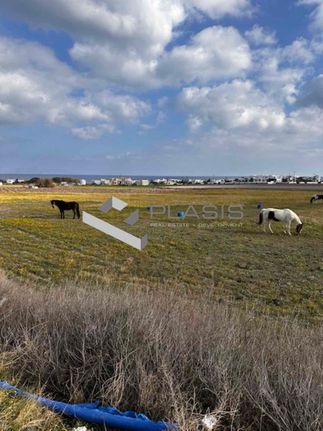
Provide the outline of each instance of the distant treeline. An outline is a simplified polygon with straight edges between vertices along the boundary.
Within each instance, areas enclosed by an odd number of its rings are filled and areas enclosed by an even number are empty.
[[[79,184],[80,180],[76,178],[68,177],[57,177],[49,178],[33,177],[27,180],[17,179],[12,183],[9,184],[30,184],[35,185],[39,187],[53,187],[58,184],[64,183],[73,184]],[[0,182],[7,183],[7,180],[1,180],[0,178]]]

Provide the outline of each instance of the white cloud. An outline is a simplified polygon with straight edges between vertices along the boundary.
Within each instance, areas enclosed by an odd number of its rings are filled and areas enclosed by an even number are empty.
[[[256,130],[264,130],[274,128],[281,128],[285,122],[285,113],[274,101],[263,92],[256,88],[254,84],[249,80],[246,81],[236,80],[230,83],[227,83],[212,87],[189,87],[183,89],[178,99],[178,107],[190,114],[189,127],[196,129],[204,124],[212,125],[222,129],[231,129],[252,127]]]
[[[182,3],[176,0],[92,0],[52,0],[48,3],[41,0],[29,0],[28,4],[23,0],[12,0],[1,6],[3,10],[28,22],[37,27],[48,28],[56,30],[60,29],[72,35],[78,39],[91,41],[96,40],[103,41],[107,39],[120,46],[131,43],[132,46],[142,49],[144,45],[146,51],[157,51],[171,40],[173,27],[182,22],[185,17],[185,13]]]
[[[304,66],[314,61],[315,57],[315,48],[314,44],[303,38],[298,38],[289,45],[281,49],[281,54],[282,60],[286,60],[292,63],[302,63]],[[318,49],[318,45],[316,43],[316,49]]]
[[[193,36],[189,44],[176,46],[171,50],[152,60],[140,58],[133,51],[128,54],[119,50],[115,53],[110,46],[75,44],[71,51],[72,57],[84,65],[89,66],[95,75],[114,82],[131,86],[150,87],[156,87],[164,85],[177,85],[183,82],[191,82],[195,80],[203,82],[225,77],[239,76],[251,66],[251,54],[247,43],[235,28],[229,27],[214,26],[205,29]]]
[[[187,6],[191,6],[203,12],[212,18],[217,19],[222,17],[226,15],[238,16],[244,13],[247,13],[251,11],[251,4],[250,0],[184,0],[184,2]]]
[[[316,106],[323,109],[323,75],[319,75],[305,85],[299,98],[297,102],[297,106]]]
[[[316,57],[316,52],[319,48],[303,38],[298,38],[289,45],[283,47],[279,46],[273,47],[269,46],[254,50],[253,55],[254,72],[257,76],[257,80],[262,84],[267,92],[273,97],[282,102],[286,102],[289,104],[293,104],[298,96],[299,90],[303,83],[304,79]]]
[[[106,125],[104,127],[100,126],[100,130],[112,131],[115,125],[123,122],[134,123],[149,112],[149,104],[133,96],[115,94],[107,90],[100,90],[96,83],[86,79],[58,60],[50,50],[35,43],[0,38],[0,123],[5,124],[30,122],[42,119],[51,123],[73,128],[73,133],[84,134],[93,135],[97,123]],[[73,92],[85,92],[82,96],[73,96]]]
[[[76,127],[72,128],[71,131],[72,135],[85,140],[91,140],[100,138],[105,132],[111,133],[115,132],[115,128],[113,124],[101,123],[103,124],[98,124],[94,126]]]
[[[71,131],[73,135],[79,138],[87,140],[93,139],[97,139],[101,137],[104,129],[101,128],[97,126],[88,126],[86,127],[72,128]]]
[[[247,166],[250,160],[253,164],[258,158],[260,165],[265,166],[264,160],[272,160],[272,163],[277,163],[277,151],[280,155],[280,159],[285,165],[289,160],[299,167],[301,166],[295,155],[312,164],[313,169],[319,166],[318,162],[312,155],[322,153],[322,146],[323,132],[322,125],[323,119],[322,98],[313,103],[314,93],[310,102],[305,100],[303,104],[298,104],[292,112],[286,112],[280,101],[273,98],[267,93],[257,88],[256,84],[250,81],[235,80],[233,82],[211,87],[190,87],[183,89],[178,98],[178,108],[188,114],[188,126],[193,133],[191,142],[196,151],[196,157],[204,158],[205,162],[214,154],[217,159],[224,160],[228,157],[230,161],[235,159],[235,154],[239,155],[240,162]],[[315,83],[315,89],[323,88],[320,80]],[[181,151],[185,153],[182,145]]]
[[[199,59],[203,68],[205,65],[215,67],[215,76],[223,75],[225,68],[228,67],[228,76],[241,67],[245,70],[248,56],[246,43],[238,39],[236,30],[223,31],[223,36],[219,35],[219,29],[215,41],[219,48],[214,47],[209,59],[203,60],[202,56],[207,54],[205,44],[211,40],[202,40],[202,34],[193,41],[194,46],[183,46],[173,51],[169,60],[165,48],[173,39],[178,26],[197,9],[213,18],[218,18],[228,15],[238,15],[250,10],[250,0],[98,0],[52,0],[48,3],[41,0],[31,0],[27,3],[23,0],[12,0],[1,7],[4,11],[28,22],[35,27],[65,31],[74,38],[74,44],[70,51],[72,57],[95,76],[110,82],[128,86],[152,87],[162,85],[158,74],[159,62],[162,57],[162,75],[170,75],[174,72],[164,70],[169,61],[169,68],[182,56],[198,53],[198,48],[203,51]],[[238,46],[225,62],[225,53],[220,54],[220,49],[231,49],[236,41]],[[192,74],[184,71],[190,81]],[[195,75],[201,76],[196,67]],[[229,38],[226,45],[224,38]]]
[[[109,82],[132,87],[152,87],[157,86],[157,82],[154,76],[154,72],[156,67],[156,60],[145,59],[140,57],[136,51],[129,50],[129,51],[116,48],[107,44],[103,45],[97,44],[88,44],[76,43],[70,51],[72,58],[85,67],[90,70],[93,75]]]
[[[310,15],[311,19],[311,26],[314,31],[319,31],[323,29],[323,4],[322,0],[299,0],[298,4],[302,5],[306,5],[315,6],[314,10],[312,11]]]
[[[253,45],[257,46],[266,45],[273,45],[277,43],[275,32],[273,32],[266,30],[262,27],[258,25],[254,25],[252,29],[244,33],[246,37]]]
[[[191,43],[187,45],[177,46],[170,52],[161,59],[156,72],[159,78],[167,83],[188,83],[193,81],[206,82],[221,78],[236,76],[240,76],[251,67],[251,54],[247,43],[235,28],[229,27],[214,26],[206,28],[192,38]]]

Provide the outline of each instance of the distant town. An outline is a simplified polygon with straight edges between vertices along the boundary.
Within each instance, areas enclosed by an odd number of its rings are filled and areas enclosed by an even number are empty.
[[[145,178],[117,177],[94,179],[90,179],[67,177],[50,177],[43,178],[39,177],[27,178],[10,178],[0,179],[0,186],[7,185],[24,185],[29,188],[34,189],[45,187],[66,186],[85,186],[89,185],[96,186],[169,186],[202,185],[220,185],[259,184],[323,184],[323,178],[319,175],[308,176],[286,175],[255,175],[257,176],[228,177],[210,177],[192,178],[186,177],[168,178]]]

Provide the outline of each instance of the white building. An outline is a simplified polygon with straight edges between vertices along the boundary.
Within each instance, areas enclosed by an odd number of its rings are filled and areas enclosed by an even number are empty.
[[[121,183],[122,185],[131,186],[134,184],[134,180],[130,177],[126,178],[123,178]]]
[[[263,183],[267,183],[268,178],[266,177],[268,176],[253,176],[253,182],[255,183],[259,183],[259,184]]]
[[[157,184],[165,184],[167,183],[167,179],[163,178],[162,179],[158,178],[160,179],[156,179],[153,181]]]
[[[149,186],[150,183],[149,180],[145,179],[138,179],[140,180],[136,180],[136,185],[141,186]]]
[[[79,184],[82,186],[85,186],[87,183],[88,182],[84,179],[81,179]]]
[[[106,185],[112,185],[112,180],[110,179],[105,179],[103,178],[99,181],[101,181],[101,184]]]
[[[171,186],[176,185],[176,183],[174,179],[168,179],[167,181],[166,179],[166,184]]]
[[[276,183],[282,183],[283,181],[283,176],[281,175],[274,175],[272,176],[276,179]]]
[[[14,184],[16,180],[14,179],[7,179],[6,182],[8,184]]]

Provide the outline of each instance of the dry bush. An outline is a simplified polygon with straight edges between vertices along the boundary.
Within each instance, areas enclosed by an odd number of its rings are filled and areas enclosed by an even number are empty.
[[[56,184],[55,183],[52,179],[48,178],[41,178],[37,180],[36,183],[39,187],[51,188],[55,187]]]
[[[121,290],[79,287],[42,289],[16,285],[3,279],[0,283],[0,300],[6,298],[0,306],[0,352],[10,358],[9,369],[20,385],[38,387],[56,398],[77,402],[99,399],[123,409],[142,411],[156,419],[165,418],[177,421],[183,430],[197,430],[202,415],[210,412],[213,416],[216,430],[293,430],[305,431],[322,429],[322,356],[321,351],[322,329],[318,327],[306,327],[295,321],[284,321],[261,317],[209,301],[207,297],[193,300],[170,291],[143,292],[138,289]]]

